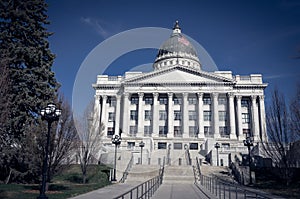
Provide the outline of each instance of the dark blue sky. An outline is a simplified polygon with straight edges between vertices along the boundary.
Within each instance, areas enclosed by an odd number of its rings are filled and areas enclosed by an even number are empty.
[[[277,86],[288,98],[292,97],[300,76],[300,59],[294,58],[300,55],[300,1],[275,0],[271,1],[264,0],[238,1],[201,1],[197,0],[175,1],[142,0],[134,1],[71,0],[46,0],[49,5],[48,13],[51,24],[47,28],[55,34],[49,38],[51,50],[57,55],[53,69],[56,73],[57,79],[62,85],[61,90],[71,102],[73,85],[77,71],[85,58],[93,48],[106,39],[120,32],[141,27],[153,27],[172,28],[175,20],[179,20],[183,32],[201,44],[210,55],[220,70],[231,70],[234,74],[247,75],[253,73],[261,73],[265,82],[270,84],[266,90],[267,101],[270,101],[270,92]],[[153,62],[156,54],[156,50],[144,50],[130,53],[117,59],[106,72],[112,75],[121,74],[129,68],[141,64]],[[92,77],[96,82],[96,74]]]

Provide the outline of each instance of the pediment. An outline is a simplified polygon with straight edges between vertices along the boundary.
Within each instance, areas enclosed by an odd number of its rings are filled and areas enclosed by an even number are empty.
[[[137,77],[131,78],[127,80],[125,80],[125,82],[130,83],[143,83],[147,84],[156,83],[168,83],[166,84],[175,83],[179,84],[182,83],[220,83],[229,82],[227,83],[233,82],[233,80],[211,73],[202,71],[198,71],[193,69],[186,68],[179,66],[175,67],[174,67],[167,69],[156,71],[140,75]]]

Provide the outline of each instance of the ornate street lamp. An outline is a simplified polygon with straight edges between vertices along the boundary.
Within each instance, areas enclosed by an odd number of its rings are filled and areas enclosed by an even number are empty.
[[[219,166],[219,153],[218,149],[220,148],[220,144],[217,142],[215,145],[215,147],[217,151],[217,166]]]
[[[52,122],[57,121],[58,121],[59,117],[61,114],[61,110],[57,108],[56,108],[55,104],[51,103],[49,103],[45,108],[41,110],[41,112],[42,120],[46,120],[48,123],[48,127],[47,140],[45,150],[43,166],[42,171],[42,185],[40,191],[40,195],[36,198],[39,199],[48,199],[48,198],[45,194],[46,183],[47,173],[48,152],[48,151],[50,139],[51,126]]]
[[[249,167],[249,176],[250,184],[252,184],[251,168],[251,160],[250,147],[253,146],[253,137],[246,137],[246,140],[243,140],[244,146],[247,146],[248,147],[248,151]]]
[[[142,140],[139,144],[139,146],[141,149],[141,162],[140,162],[142,165],[142,156],[143,148],[145,145],[145,144]]]
[[[117,149],[118,145],[120,145],[122,138],[118,135],[113,135],[112,140],[112,144],[116,145],[115,146],[115,158],[114,162],[113,175],[112,181],[116,181],[116,171],[117,155]]]

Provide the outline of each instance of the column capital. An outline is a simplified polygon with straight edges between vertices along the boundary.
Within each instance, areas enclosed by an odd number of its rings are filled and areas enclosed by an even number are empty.
[[[102,99],[107,99],[108,96],[106,95],[101,95]]]
[[[217,93],[211,93],[212,97],[214,98],[218,97],[219,94]]]
[[[126,93],[128,92],[124,93],[123,92],[124,97],[129,97],[130,95],[130,93]]]
[[[202,98],[203,97],[203,93],[201,92],[197,92],[199,93],[196,93],[198,97],[198,98]]]
[[[251,95],[251,99],[254,100],[258,99],[257,98],[257,95]]]
[[[227,92],[227,96],[230,98],[233,98],[234,97],[234,93],[233,92],[229,92],[228,94]]]
[[[94,96],[96,100],[100,100],[100,97],[102,96],[98,95],[94,95]]]
[[[260,95],[258,96],[261,101],[263,101],[265,97],[264,95]]]
[[[144,93],[142,92],[138,92],[139,99],[140,98],[144,96]]]
[[[118,100],[122,97],[120,95],[116,94],[115,98],[116,96],[116,100],[117,98]]]
[[[185,92],[181,94],[184,96],[182,97],[187,98],[188,97],[188,93]]]
[[[239,100],[243,99],[242,98],[242,96],[240,95],[236,95],[236,99]]]
[[[172,97],[173,97],[173,93],[169,92],[170,93],[167,93],[169,98]]]
[[[160,95],[159,94],[158,92],[154,92],[153,95],[154,98],[156,98]]]

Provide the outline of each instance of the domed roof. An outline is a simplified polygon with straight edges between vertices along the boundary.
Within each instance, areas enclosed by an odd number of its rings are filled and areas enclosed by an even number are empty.
[[[157,57],[158,57],[164,54],[170,53],[174,53],[174,52],[178,53],[180,52],[190,54],[196,56],[197,56],[196,50],[195,49],[193,45],[181,34],[180,28],[177,20],[176,23],[173,29],[173,34],[172,32],[171,37],[162,44],[158,52]]]
[[[161,46],[156,57],[156,59],[154,65],[154,69],[158,69],[172,66],[176,64],[185,63],[186,61],[186,64],[180,64],[182,65],[186,65],[193,68],[200,69],[200,63],[195,49],[191,42],[181,34],[181,29],[179,25],[178,21],[176,21],[173,31],[169,39],[166,40]]]

